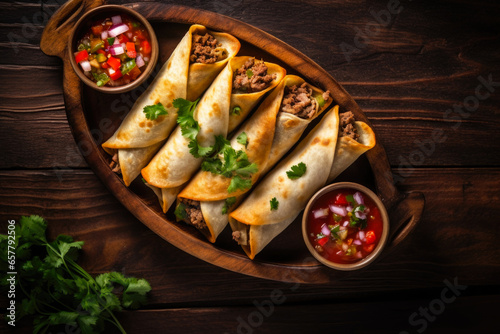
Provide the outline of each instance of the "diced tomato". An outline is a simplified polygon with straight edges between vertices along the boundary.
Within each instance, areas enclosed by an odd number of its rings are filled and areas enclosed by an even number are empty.
[[[106,56],[107,56],[106,52],[102,49],[100,49],[96,51],[98,52],[96,53],[100,53],[105,55]]]
[[[122,77],[122,73],[121,72],[119,69],[115,71],[113,71],[110,69],[109,71],[110,77],[112,80],[116,80]]]
[[[141,74],[141,70],[136,66],[131,70],[130,70],[128,74],[131,78],[133,80],[134,80]]]
[[[365,235],[366,240],[366,244],[373,244],[376,240],[376,236],[374,232],[375,231],[367,231]]]
[[[323,246],[327,243],[328,239],[328,237],[324,237],[318,240],[317,241],[319,245]]]
[[[101,62],[101,67],[105,69],[109,68],[110,66],[106,63],[108,62],[103,62],[102,64]]]
[[[82,62],[80,61],[88,60],[89,55],[87,51],[88,50],[83,50],[78,53],[77,53],[75,57],[75,61],[78,63]]]
[[[151,53],[151,47],[150,43],[146,40],[145,40],[141,42],[141,46],[142,50],[144,56],[149,56]]]
[[[136,58],[137,54],[135,50],[135,44],[132,42],[127,42],[126,44],[127,56],[130,58]]]
[[[336,196],[334,204],[337,205],[348,205],[348,202],[345,195],[341,193],[340,193]]]
[[[91,29],[93,34],[96,35],[100,35],[103,31],[103,26],[101,25],[95,25],[97,26],[92,26]]]
[[[367,253],[371,253],[373,250],[375,246],[375,244],[370,244],[372,245],[367,245],[363,246],[364,251]]]
[[[121,34],[117,36],[118,39],[120,43],[126,43],[130,41],[126,35],[125,34]]]
[[[112,67],[114,71],[116,71],[120,68],[121,64],[121,63],[120,59],[114,57],[110,57],[107,62],[108,65]],[[120,75],[121,77],[121,74]]]

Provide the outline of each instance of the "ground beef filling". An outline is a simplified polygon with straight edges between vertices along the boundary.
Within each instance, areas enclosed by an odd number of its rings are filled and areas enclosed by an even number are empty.
[[[234,231],[232,234],[232,236],[233,240],[239,243],[241,238],[241,232],[239,231]]]
[[[211,35],[207,33],[204,35],[197,34],[193,34],[192,45],[190,60],[191,63],[196,63],[211,64],[226,58],[228,53],[224,50],[226,49],[221,48],[221,44]]]
[[[121,173],[121,169],[118,158],[118,153],[115,153],[113,156],[111,161],[110,164],[109,164],[113,172],[120,173]]]
[[[340,124],[341,136],[344,136],[349,137],[357,141],[358,141],[359,137],[359,135],[354,124],[355,124],[355,120],[354,116],[352,112],[348,111],[349,112],[342,113],[338,116],[340,116]]]
[[[233,86],[233,93],[251,93],[261,91],[269,87],[272,81],[276,78],[276,74],[267,74],[268,69],[264,62],[265,61],[256,61],[252,58],[247,60],[243,66],[235,71],[234,75]]]
[[[188,199],[182,199],[182,203],[185,205],[185,209],[187,216],[187,222],[194,226],[198,229],[200,230],[205,229],[207,229],[207,226],[205,220],[204,220],[199,201],[196,201]]]
[[[296,115],[301,118],[305,119],[309,119],[313,117],[317,110],[317,105],[318,103],[315,98],[312,97],[313,90],[305,83],[299,86],[295,85],[290,87],[288,86],[285,87],[285,94],[281,106],[281,111],[289,113]],[[326,102],[330,97],[330,91],[324,92],[322,97]]]

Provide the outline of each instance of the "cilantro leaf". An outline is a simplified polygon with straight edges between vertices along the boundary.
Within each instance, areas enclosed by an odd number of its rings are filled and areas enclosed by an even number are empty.
[[[175,216],[180,220],[184,220],[187,218],[187,214],[185,210],[186,208],[185,204],[183,203],[179,203],[179,204],[176,208],[174,212]]]
[[[234,115],[240,115],[241,109],[239,106],[235,106],[231,111],[231,114]]]
[[[223,215],[227,214],[229,209],[236,203],[236,197],[230,197],[225,200],[225,203],[222,209],[222,213]]]
[[[180,98],[178,98],[173,101],[173,106],[178,109],[177,122],[181,128],[181,132],[183,136],[189,140],[188,146],[190,149],[190,153],[196,158],[204,157],[209,155],[212,151],[212,147],[206,147],[200,146],[197,140],[197,136],[200,130],[199,124],[194,118],[194,112],[198,103],[199,99],[193,102]]]
[[[246,133],[245,132],[241,132],[243,133],[239,134],[237,138],[236,137],[237,142],[246,147],[248,146],[248,138]]]
[[[291,170],[287,171],[286,173],[289,179],[293,179],[291,180],[297,179],[304,175],[307,169],[307,167],[305,163],[301,162],[300,163],[291,167]]]
[[[238,190],[243,190],[243,191],[251,188],[252,184],[250,179],[244,179],[237,175],[232,178],[229,186],[227,190],[229,194]]]
[[[277,197],[273,197],[270,201],[270,209],[271,211],[276,210],[277,210],[279,206],[279,201],[275,198]]]
[[[249,68],[246,72],[248,78],[250,79],[253,75],[253,71],[250,69]]]
[[[155,120],[161,115],[167,115],[168,113],[164,106],[160,102],[155,105],[151,105],[145,106],[143,109],[144,114],[145,112],[145,117],[150,120]]]

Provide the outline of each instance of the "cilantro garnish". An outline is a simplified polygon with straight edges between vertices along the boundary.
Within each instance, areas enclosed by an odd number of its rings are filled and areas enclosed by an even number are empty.
[[[248,138],[246,133],[244,132],[242,132],[237,138],[237,142],[245,146],[246,148],[248,144]]]
[[[230,197],[225,200],[225,203],[223,207],[222,212],[223,215],[227,214],[229,209],[236,203],[236,197]]]
[[[250,79],[253,75],[253,71],[249,69],[246,71],[246,73],[248,78]]]
[[[206,157],[202,163],[201,168],[204,172],[205,170],[217,175],[222,175],[228,178],[231,178],[231,182],[228,188],[228,192],[231,193],[240,190],[245,190],[251,188],[251,175],[257,172],[258,168],[256,164],[249,161],[246,153],[241,150],[237,151],[231,146],[229,141],[222,136],[215,136],[215,144],[213,147],[213,151],[210,157]]]
[[[305,171],[306,173],[307,168],[306,164],[302,162],[300,162],[300,163],[291,167],[291,170],[287,171],[286,173],[289,179],[297,179],[304,175]]]
[[[239,106],[235,106],[231,111],[231,114],[234,115],[240,115],[241,109]]]
[[[52,326],[63,325],[72,327],[74,332],[91,333],[100,333],[106,331],[105,323],[110,322],[116,326],[122,334],[126,332],[116,318],[114,312],[127,308],[135,309],[146,303],[146,294],[152,289],[146,280],[125,276],[117,272],[104,273],[94,278],[76,263],[79,251],[83,245],[83,241],[74,241],[71,236],[59,235],[54,241],[48,241],[46,235],[47,223],[43,218],[33,215],[29,217],[22,217],[15,227],[15,239],[9,239],[7,235],[0,235],[0,250],[2,254],[7,254],[15,244],[16,250],[15,270],[17,268],[16,283],[16,299],[19,305],[16,320],[33,315],[34,333],[44,333],[49,331]],[[3,286],[11,276],[5,269],[0,276]],[[5,256],[0,261],[2,268],[8,268],[8,263]],[[118,287],[122,292],[116,293]]]
[[[187,218],[187,214],[185,210],[186,207],[184,203],[179,203],[179,204],[176,208],[174,212],[175,216],[180,220],[184,220]]]
[[[178,113],[177,122],[181,128],[181,132],[183,136],[189,140],[188,146],[190,149],[190,153],[196,158],[204,157],[208,155],[212,152],[212,147],[206,147],[200,146],[196,138],[200,130],[199,124],[194,118],[194,112],[198,103],[199,99],[193,102],[180,98],[178,98],[173,101],[173,106],[178,109]]]
[[[144,107],[143,110],[144,113],[146,118],[151,120],[155,120],[161,115],[168,115],[167,111],[162,104],[160,102],[155,105],[149,105]]]
[[[365,206],[362,204],[358,204],[355,200],[353,196],[354,195],[346,195],[346,199],[350,204],[353,207],[352,212],[349,213],[349,226],[354,227],[358,227],[361,229],[365,229],[367,225],[367,219],[363,219],[359,218],[354,214],[357,212],[362,212],[365,210]]]
[[[270,209],[271,211],[276,210],[277,210],[279,205],[279,201],[275,198],[277,197],[273,197],[270,201]]]

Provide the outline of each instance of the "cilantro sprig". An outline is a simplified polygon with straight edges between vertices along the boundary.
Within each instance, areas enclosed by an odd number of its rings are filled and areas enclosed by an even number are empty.
[[[236,197],[230,197],[226,199],[224,205],[222,209],[222,213],[223,215],[227,214],[229,210],[236,202]]]
[[[273,197],[270,201],[270,210],[272,211],[277,210],[279,206],[279,202],[276,197]]]
[[[150,120],[155,120],[161,115],[167,115],[168,113],[163,104],[159,102],[158,104],[145,106],[143,109],[144,114],[145,112],[145,117]]]
[[[307,167],[305,163],[301,162],[299,164],[292,166],[290,170],[286,172],[287,175],[289,179],[293,179],[291,180],[297,179],[304,175],[307,169]]]
[[[173,106],[178,109],[178,113],[177,122],[181,128],[181,132],[183,136],[189,140],[188,146],[190,149],[190,153],[196,158],[204,157],[209,155],[214,149],[210,146],[206,147],[199,145],[197,140],[197,136],[200,130],[199,124],[194,118],[194,112],[199,101],[199,99],[193,102],[180,98],[178,98],[173,101]]]
[[[246,153],[241,150],[236,151],[230,144],[230,142],[222,136],[220,135],[215,136],[215,144],[213,147],[213,152],[210,157],[206,157],[202,163],[201,168],[203,171],[207,171],[217,175],[221,175],[228,178],[232,178],[230,184],[227,190],[230,193],[240,190],[246,190],[252,187],[251,176],[259,170],[256,164],[249,161]]]
[[[242,133],[238,135],[236,139],[238,143],[245,146],[246,148],[248,145],[248,137],[246,133],[244,132],[242,132]]]
[[[137,308],[146,302],[146,294],[152,289],[146,280],[129,277],[124,277],[121,273],[115,272],[104,273],[94,278],[76,263],[78,256],[78,251],[83,247],[83,241],[74,241],[71,236],[60,235],[53,241],[48,241],[46,237],[47,222],[42,218],[34,215],[29,217],[22,217],[19,223],[15,227],[15,240],[9,239],[7,235],[0,235],[0,250],[2,254],[7,254],[8,249],[14,246],[16,250],[16,260],[17,278],[16,285],[19,289],[16,298],[20,304],[16,317],[17,321],[26,316],[34,316],[34,333],[45,333],[51,326],[68,325],[78,329],[83,333],[100,333],[105,331],[104,322],[112,322],[122,334],[126,332],[115,317],[114,312],[127,308]],[[2,270],[0,284],[2,288],[7,288],[9,284],[7,280],[11,275],[7,275],[7,270]],[[4,256],[0,261],[2,269],[7,268],[7,261]]]
[[[365,206],[362,204],[357,203],[354,198],[353,195],[348,195],[347,194],[346,199],[350,204],[353,208],[352,212],[349,213],[349,226],[354,227],[358,227],[361,229],[365,229],[367,226],[367,219],[362,219],[357,217],[355,213],[358,212],[362,212],[365,210]]]

